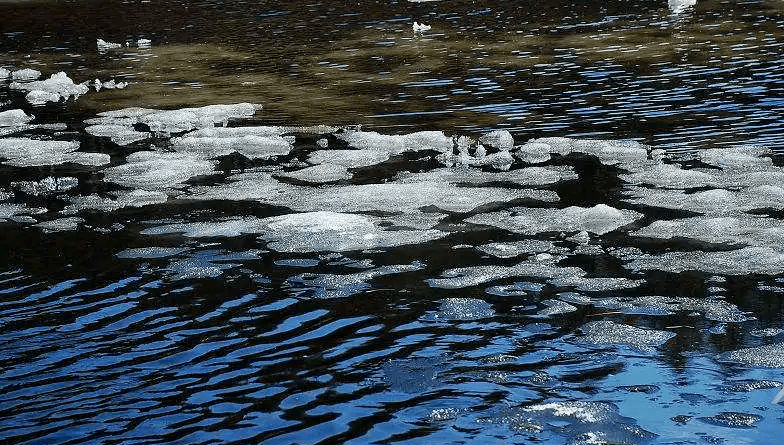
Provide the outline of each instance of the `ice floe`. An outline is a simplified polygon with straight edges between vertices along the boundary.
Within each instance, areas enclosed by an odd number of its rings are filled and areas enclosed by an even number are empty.
[[[427,131],[417,132],[405,135],[383,135],[376,132],[371,132],[348,130],[341,133],[336,133],[335,136],[339,139],[345,141],[350,146],[357,149],[379,150],[386,152],[391,155],[397,155],[405,152],[420,151],[435,151],[442,152],[451,151],[453,146],[452,139],[446,136],[441,132],[437,131]]]
[[[643,214],[630,210],[619,210],[604,204],[597,204],[596,206],[588,208],[573,206],[562,209],[540,208],[524,208],[520,207],[502,211],[476,215],[465,220],[470,223],[493,226],[516,233],[530,235],[546,232],[574,232],[585,231],[601,235],[608,233],[642,218]]]
[[[19,109],[14,109],[0,112],[0,127],[7,127],[18,126],[26,124],[36,118],[33,116],[27,115],[23,110]]]
[[[60,72],[51,75],[47,80],[23,82],[12,82],[9,88],[27,91],[26,100],[33,105],[42,105],[48,102],[59,102],[62,98],[66,100],[71,97],[77,98],[89,91],[89,87],[85,84],[75,84],[71,78],[64,72]]]
[[[47,232],[51,232],[72,231],[77,229],[85,220],[79,217],[64,217],[35,224],[33,225]]]
[[[215,173],[214,164],[210,161],[199,158],[186,153],[179,153],[144,151],[140,151],[131,154],[126,159],[126,164],[120,165],[103,170],[104,180],[135,189],[152,190],[160,190],[175,187],[181,187],[185,181],[195,177],[209,175]]]
[[[129,126],[112,124],[100,124],[98,125],[91,125],[86,127],[85,130],[88,134],[99,137],[109,137],[111,141],[119,145],[124,146],[150,138],[150,133],[138,131]]]
[[[734,351],[727,352],[719,355],[718,359],[722,361],[727,361],[736,362],[750,366],[754,366],[774,368],[784,368],[784,343],[775,343],[767,345],[755,347],[739,349]]]
[[[541,302],[546,308],[539,310],[535,315],[542,317],[551,317],[549,316],[564,314],[576,311],[577,307],[560,300],[548,299]]]
[[[644,349],[660,346],[676,336],[676,334],[672,332],[649,329],[645,329],[623,324],[616,323],[608,320],[601,320],[599,321],[591,322],[584,325],[580,328],[584,335],[580,340],[590,343],[600,345],[628,345]]]
[[[26,68],[11,72],[10,77],[13,82],[29,82],[37,80],[43,74],[39,71],[34,69]]]
[[[705,252],[698,251],[692,252],[669,252],[658,255],[641,255],[623,266],[632,270],[659,270],[676,273],[692,270],[724,275],[741,275],[754,274],[775,275],[784,274],[784,251],[768,247],[757,247],[753,246],[731,251]]]
[[[55,193],[64,192],[73,189],[78,186],[78,179],[70,176],[58,177],[50,176],[38,181],[16,181],[11,183],[11,187],[29,195],[36,196],[46,196]]]
[[[24,204],[6,203],[0,203],[0,221],[5,220],[15,220],[19,217],[45,213],[48,210],[44,208],[30,207]],[[25,218],[24,222],[30,222],[29,218]]]
[[[624,201],[631,204],[678,210],[711,215],[734,214],[756,210],[769,209],[784,209],[784,188],[773,185],[764,185],[735,191],[720,189],[708,190],[690,193],[680,190],[655,190],[638,187],[630,187],[625,193],[627,197]]]
[[[491,265],[454,268],[443,272],[442,278],[432,278],[425,281],[433,288],[455,289],[475,286],[497,280],[515,277],[529,277],[549,279],[571,277],[580,277],[586,275],[585,271],[577,267],[560,267],[555,264],[557,258],[547,256],[543,258],[535,257],[512,266],[499,266]]]
[[[551,148],[548,144],[533,142],[529,142],[521,146],[515,147],[513,152],[514,156],[524,163],[529,164],[538,164],[547,162],[552,158],[549,152]]]
[[[384,150],[365,149],[359,150],[321,150],[312,152],[308,158],[308,162],[314,164],[329,164],[340,165],[349,168],[356,168],[372,166],[379,164],[389,159],[390,153]]]
[[[447,298],[442,301],[438,311],[434,314],[434,318],[450,320],[458,320],[465,321],[491,317],[496,314],[493,306],[483,300],[472,298]]]
[[[250,159],[268,159],[289,154],[292,148],[292,139],[278,136],[267,136],[247,135],[239,137],[199,137],[188,135],[172,140],[172,147],[175,151],[209,159],[227,155],[233,153],[238,153]]]
[[[160,204],[166,202],[168,197],[165,193],[156,191],[137,190],[110,193],[114,196],[100,196],[95,194],[87,195],[82,195],[69,198],[70,203],[61,212],[64,214],[74,214],[84,210],[92,210],[106,212],[110,212],[129,207],[136,208],[156,204]]]
[[[299,170],[288,172],[284,172],[276,173],[276,177],[288,178],[303,182],[318,184],[324,184],[344,180],[351,179],[353,176],[345,166],[332,164],[319,164]]]
[[[404,172],[399,175],[397,182],[406,183],[428,181],[441,181],[453,184],[463,184],[482,185],[496,183],[502,183],[523,186],[540,186],[551,185],[563,181],[577,179],[577,174],[569,167],[562,167],[529,167],[509,171],[493,172],[487,172],[477,169],[461,167],[435,169],[424,173],[410,173]]]
[[[714,244],[736,244],[750,246],[784,246],[784,221],[772,218],[748,216],[737,217],[728,216],[718,217],[708,217],[704,216],[673,220],[665,220],[655,221],[651,225],[630,233],[631,236],[665,239],[682,238]]]
[[[141,233],[146,234],[182,233],[186,237],[198,237],[238,236],[244,234],[256,234],[267,243],[267,248],[283,252],[308,252],[329,251],[338,252],[391,247],[421,243],[444,237],[447,233],[437,230],[384,230],[381,223],[383,219],[368,216],[321,211],[321,212],[298,213],[266,218],[238,218],[212,222],[171,224],[147,229]]]
[[[97,50],[101,53],[105,53],[111,50],[116,49],[122,48],[122,44],[106,41],[100,38],[98,38],[96,42]]]
[[[0,81],[6,81],[11,75],[11,71],[7,69],[0,67]]]
[[[421,269],[425,266],[417,261],[410,264],[394,265],[384,266],[355,273],[347,274],[303,274],[289,278],[286,282],[299,287],[303,286],[313,289],[317,298],[341,298],[350,296],[359,292],[370,288],[369,281],[379,277],[384,276],[416,271]]]
[[[624,297],[608,297],[592,299],[580,294],[574,294],[574,297],[568,298],[563,294],[567,301],[580,304],[590,304],[603,309],[619,310],[625,314],[636,315],[671,315],[676,313],[699,314],[707,319],[723,323],[740,323],[756,319],[753,315],[742,311],[735,305],[724,300],[712,298],[697,298],[673,296],[648,296]]]
[[[77,152],[80,146],[80,142],[72,141],[39,140],[24,138],[1,138],[0,143],[0,158],[6,159],[3,164],[20,167],[55,165],[70,163],[88,166],[101,166],[109,163],[110,159],[109,155],[101,153]]]
[[[514,145],[514,141],[512,135],[506,130],[496,130],[482,135],[479,139],[479,143],[497,150],[506,151],[513,149]]]
[[[511,258],[525,254],[530,254],[546,252],[554,252],[558,250],[552,242],[532,239],[527,239],[513,242],[497,243],[491,243],[478,246],[476,248],[483,252],[498,258]]]
[[[173,257],[189,251],[189,248],[179,247],[143,247],[126,249],[116,254],[117,257],[123,259],[155,259]]]
[[[605,165],[618,166],[630,171],[637,171],[660,163],[664,153],[662,150],[656,150],[635,141],[625,140],[616,141],[608,140],[586,140],[557,137],[548,137],[529,141],[529,143],[542,144],[536,146],[544,152],[546,147],[550,147],[546,151],[552,154],[567,155],[571,153],[580,153],[595,156]]]

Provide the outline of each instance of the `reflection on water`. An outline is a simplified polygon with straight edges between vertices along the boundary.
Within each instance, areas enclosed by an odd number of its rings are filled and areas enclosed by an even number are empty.
[[[784,171],[781,166],[781,15],[779,3],[698,1],[523,2],[501,1],[220,2],[0,1],[0,68],[40,70],[44,78],[61,71],[90,89],[62,102],[33,107],[25,97],[32,88],[0,82],[0,439],[4,443],[270,443],[777,443],[783,427],[779,393],[784,365],[784,242]],[[415,34],[414,20],[432,27]]]

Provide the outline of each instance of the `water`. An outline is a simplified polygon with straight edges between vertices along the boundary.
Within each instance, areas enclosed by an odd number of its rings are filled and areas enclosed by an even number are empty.
[[[784,175],[781,157],[781,8],[776,2],[553,2],[532,4],[512,1],[345,2],[55,2],[0,0],[0,68],[37,68],[45,79],[59,71],[91,87],[77,97],[34,107],[25,98],[29,88],[0,84],[0,263],[0,443],[300,443],[776,443],[784,430],[779,393],[784,365],[784,249]],[[129,83],[124,88],[94,87],[94,79]],[[433,27],[417,35],[411,28],[415,20]],[[98,48],[97,39],[122,46]]]

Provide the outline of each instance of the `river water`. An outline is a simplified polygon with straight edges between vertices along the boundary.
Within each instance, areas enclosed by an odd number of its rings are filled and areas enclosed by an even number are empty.
[[[784,426],[780,389],[784,380],[784,173],[782,153],[784,9],[778,1],[415,1],[294,2],[0,0],[0,169],[0,443],[29,444],[605,443],[779,443]],[[414,31],[415,21],[431,28]]]

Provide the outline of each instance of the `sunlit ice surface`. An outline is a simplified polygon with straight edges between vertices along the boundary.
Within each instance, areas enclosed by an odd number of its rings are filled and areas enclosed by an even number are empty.
[[[737,4],[701,1],[518,4],[514,2],[427,1],[335,3],[69,2],[0,1],[0,241],[0,437],[9,443],[690,443],[777,443],[784,428],[781,400],[784,336],[781,299],[784,288],[784,171],[780,151],[780,5],[768,1]]]

